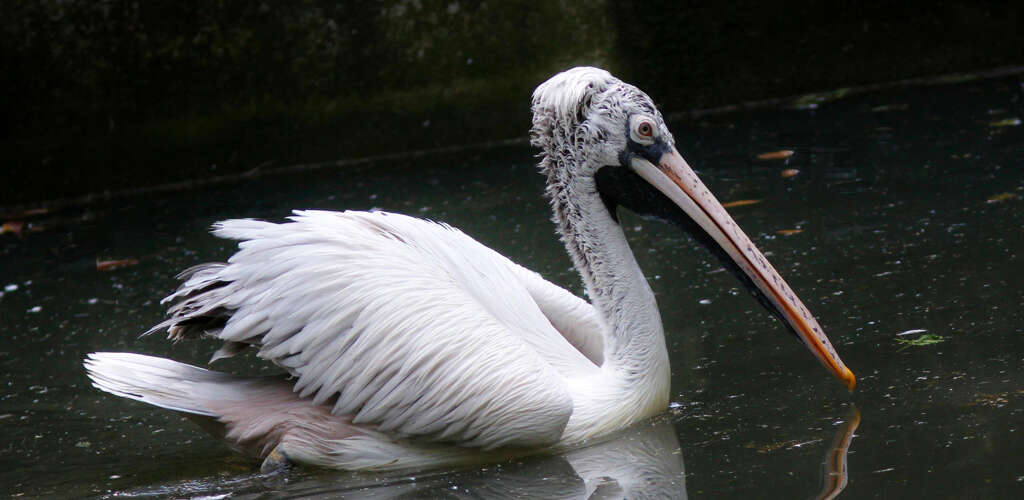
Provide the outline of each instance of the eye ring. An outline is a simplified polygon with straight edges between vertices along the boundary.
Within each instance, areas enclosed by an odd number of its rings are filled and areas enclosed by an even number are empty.
[[[648,145],[653,143],[658,131],[654,120],[650,116],[642,115],[635,115],[630,118],[630,134],[633,141],[642,144]]]

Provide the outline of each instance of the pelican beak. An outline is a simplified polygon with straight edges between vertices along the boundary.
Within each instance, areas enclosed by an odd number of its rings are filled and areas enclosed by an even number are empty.
[[[784,320],[824,366],[852,391],[856,383],[855,375],[842,362],[828,338],[818,323],[801,301],[758,249],[696,175],[675,148],[671,146],[655,164],[637,155],[630,160],[633,170],[681,209],[707,233],[759,290],[774,309],[777,316]]]

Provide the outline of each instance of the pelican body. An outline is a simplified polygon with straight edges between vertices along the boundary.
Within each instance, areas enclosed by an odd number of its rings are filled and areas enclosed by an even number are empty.
[[[386,212],[296,211],[287,224],[234,219],[215,224],[214,235],[239,241],[239,250],[225,263],[202,264],[182,272],[180,288],[167,298],[170,317],[146,333],[166,329],[171,340],[211,337],[225,341],[212,360],[254,347],[257,355],[285,369],[287,378],[248,378],[211,371],[164,359],[129,353],[92,353],[84,363],[96,388],[188,414],[238,450],[264,459],[265,469],[293,461],[350,470],[404,469],[471,463],[529,453],[576,448],[666,410],[670,396],[670,368],[662,324],[654,296],[631,251],[618,221],[619,206],[675,222],[707,246],[799,337],[828,370],[852,389],[855,380],[812,315],[680,156],[660,114],[647,94],[597,68],[576,68],[553,76],[533,94],[531,143],[538,148],[557,231],[583,281],[589,303],[446,225]]]

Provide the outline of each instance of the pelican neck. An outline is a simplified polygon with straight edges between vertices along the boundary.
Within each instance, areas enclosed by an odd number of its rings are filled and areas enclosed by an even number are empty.
[[[654,295],[631,250],[621,227],[600,198],[593,175],[584,174],[566,177],[548,185],[555,218],[564,244],[582,278],[587,295],[610,329],[607,333],[603,369],[614,373],[630,386],[642,385],[665,395],[667,405],[669,364],[661,318]]]

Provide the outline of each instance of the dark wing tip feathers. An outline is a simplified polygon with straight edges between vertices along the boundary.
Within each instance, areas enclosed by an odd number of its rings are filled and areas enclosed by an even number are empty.
[[[189,267],[178,274],[175,278],[183,282],[174,293],[163,299],[161,303],[172,303],[168,310],[168,318],[144,332],[142,337],[166,328],[169,338],[175,341],[182,339],[216,335],[223,329],[231,315],[231,311],[223,307],[209,307],[216,303],[214,296],[218,290],[227,285],[228,281],[219,279],[218,273],[228,265],[221,262],[210,262]]]

